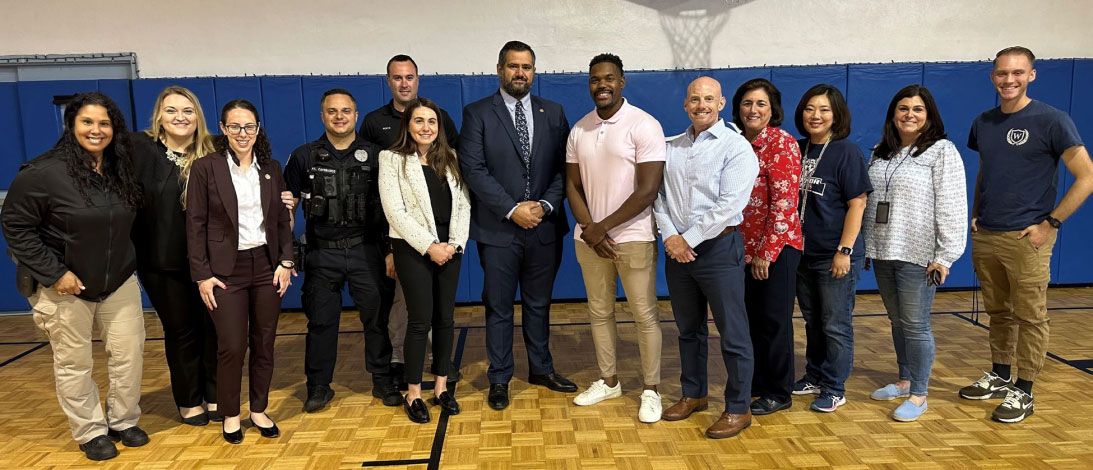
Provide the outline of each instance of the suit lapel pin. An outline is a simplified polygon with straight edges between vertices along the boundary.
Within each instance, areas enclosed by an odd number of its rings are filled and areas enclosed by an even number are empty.
[[[270,174],[265,174],[264,176],[266,180],[269,180],[271,178]]]
[[[544,112],[546,111],[542,108],[539,108],[539,112],[543,113]]]

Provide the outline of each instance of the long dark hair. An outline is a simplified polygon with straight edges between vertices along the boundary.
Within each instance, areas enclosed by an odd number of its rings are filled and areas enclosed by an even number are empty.
[[[460,187],[463,183],[459,170],[455,152],[448,143],[444,127],[443,116],[438,105],[427,98],[419,97],[406,107],[401,120],[399,138],[389,150],[405,155],[414,155],[418,150],[417,144],[410,134],[409,126],[414,110],[420,107],[430,108],[436,114],[438,134],[425,156],[426,162],[437,174],[441,179],[446,178],[447,173],[451,172]]]
[[[781,125],[784,116],[781,104],[781,92],[770,81],[762,78],[756,78],[747,81],[737,89],[732,99],[732,111],[733,121],[743,133],[744,127],[744,123],[739,111],[740,104],[745,94],[755,89],[763,89],[768,96],[769,105],[771,109],[771,116],[767,126],[773,127],[777,127]]]
[[[260,166],[268,163],[272,155],[272,150],[271,145],[265,130],[261,125],[259,114],[255,106],[249,101],[242,99],[236,99],[225,104],[220,115],[220,124],[225,124],[226,119],[228,112],[234,109],[243,109],[251,112],[255,118],[255,122],[259,125],[259,130],[252,150],[254,159]],[[224,154],[230,149],[227,135],[222,134],[214,137],[214,147],[217,152]]]
[[[810,88],[802,97],[795,111],[795,124],[799,133],[806,138],[811,137],[803,123],[802,114],[810,99],[816,96],[823,95],[827,96],[832,110],[831,140],[837,140],[847,138],[851,131],[851,115],[843,94],[835,86],[827,84],[819,84]]]
[[[902,141],[893,120],[897,104],[904,99],[917,96],[921,98],[926,108],[926,122],[912,146],[916,149],[911,156],[916,157],[920,155],[936,142],[947,137],[937,105],[931,94],[926,87],[919,85],[910,85],[900,90],[893,98],[890,103],[887,111],[881,140],[874,149],[874,156],[884,159],[889,159],[898,154],[902,146]]]
[[[86,106],[95,105],[105,108],[111,122],[112,134],[110,142],[104,150],[101,170],[108,189],[118,195],[128,208],[136,210],[142,203],[141,189],[133,170],[133,163],[127,136],[127,127],[124,116],[115,102],[107,96],[99,92],[88,92],[75,95],[66,105],[63,115],[64,128],[54,148],[65,160],[68,174],[75,182],[78,190],[88,204],[92,204],[90,196],[91,180],[94,176],[94,159],[79,143],[75,136],[75,121],[79,110]]]

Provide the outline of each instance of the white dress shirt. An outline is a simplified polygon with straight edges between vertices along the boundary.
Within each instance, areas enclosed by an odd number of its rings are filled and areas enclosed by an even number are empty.
[[[229,150],[226,158],[233,185],[235,189],[238,209],[238,251],[246,250],[266,245],[266,232],[261,197],[260,174],[260,167],[255,159],[245,173],[235,161]]]

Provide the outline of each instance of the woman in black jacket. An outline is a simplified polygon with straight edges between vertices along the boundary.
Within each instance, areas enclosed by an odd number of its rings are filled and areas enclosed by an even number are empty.
[[[215,327],[202,302],[196,284],[190,279],[187,255],[184,201],[187,180],[193,161],[214,151],[200,103],[190,90],[177,86],[167,86],[155,100],[150,127],[143,132],[132,134],[134,167],[143,190],[144,204],[137,217],[132,239],[137,250],[138,277],[161,321],[165,337],[164,346],[174,399],[182,422],[194,426],[205,426],[211,419],[215,421],[222,419],[216,411],[216,338]],[[201,406],[207,404],[208,412]]]
[[[0,218],[9,249],[18,266],[18,276],[32,278],[36,286],[23,286],[22,292],[28,296],[36,325],[47,333],[52,347],[57,394],[75,439],[90,460],[105,460],[118,455],[111,438],[120,439],[127,448],[146,444],[149,436],[137,426],[145,333],[140,294],[135,276],[136,256],[129,235],[142,195],[133,172],[129,151],[122,138],[126,128],[123,114],[112,100],[98,91],[76,95],[64,110],[64,130],[57,144],[50,150],[23,165],[11,184]],[[105,415],[99,401],[98,388],[92,378],[92,326],[97,323],[101,329],[101,337],[111,358],[108,363],[110,388]]]

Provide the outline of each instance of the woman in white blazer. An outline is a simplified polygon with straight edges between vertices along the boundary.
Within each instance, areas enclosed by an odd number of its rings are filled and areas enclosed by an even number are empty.
[[[411,422],[424,423],[430,421],[430,413],[420,394],[427,336],[431,327],[434,358],[451,357],[453,342],[453,311],[463,249],[468,237],[470,213],[468,192],[459,173],[455,152],[447,143],[439,107],[430,100],[420,98],[404,110],[399,139],[392,149],[380,153],[380,173],[379,184],[383,208],[389,223],[395,264],[407,302],[408,322],[404,346],[405,356],[405,381],[409,384],[403,405]],[[436,378],[433,397],[429,401],[451,415],[460,413],[459,405],[446,387],[449,361],[436,361]]]

